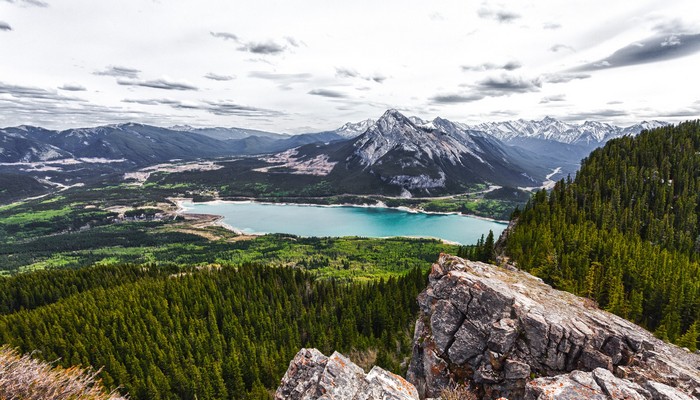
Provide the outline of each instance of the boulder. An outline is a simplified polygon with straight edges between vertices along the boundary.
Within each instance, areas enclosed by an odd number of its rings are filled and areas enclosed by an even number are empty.
[[[396,400],[419,400],[418,393],[414,386],[401,377],[376,366],[366,375],[362,369],[340,353],[335,352],[329,357],[324,356],[321,352],[315,349],[301,349],[291,362],[275,394],[275,400],[312,400],[316,399],[339,400],[369,400],[373,399]]]

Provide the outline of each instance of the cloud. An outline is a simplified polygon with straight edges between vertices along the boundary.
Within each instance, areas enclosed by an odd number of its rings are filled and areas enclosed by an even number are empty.
[[[665,61],[690,55],[700,51],[700,34],[667,34],[651,37],[639,42],[635,42],[614,52],[613,54],[601,60],[583,65],[572,69],[574,71],[594,71],[603,69],[616,68]]]
[[[552,46],[548,49],[552,52],[558,52],[564,50],[572,51],[572,52],[576,50],[572,47],[567,45],[561,44],[556,44]]]
[[[264,42],[250,42],[246,43],[238,48],[238,50],[245,51],[256,54],[275,55],[282,53],[286,50],[286,46],[281,45],[270,40]]]
[[[431,97],[430,100],[434,103],[445,104],[464,103],[477,101],[482,99],[486,97],[486,96],[478,94],[441,94]]]
[[[700,118],[700,109],[682,109],[670,112],[663,113],[658,115],[658,117],[665,118],[688,118],[695,119]]]
[[[360,74],[355,70],[350,68],[340,67],[336,67],[336,76],[341,77],[347,78],[360,77]]]
[[[475,87],[477,89],[488,93],[491,95],[497,95],[515,93],[522,93],[538,91],[542,84],[540,79],[529,80],[509,75],[504,74],[497,77],[489,77],[477,83]]]
[[[307,91],[308,94],[332,98],[345,98],[348,96],[345,94],[337,91],[325,89],[315,89],[308,92]]]
[[[94,72],[95,75],[108,76],[127,78],[134,79],[138,78],[140,71],[141,70],[120,66],[108,66],[103,70]]]
[[[163,98],[158,99],[123,99],[122,102],[127,103],[146,105],[164,105],[177,106],[177,108],[181,108],[182,102],[178,100]]]
[[[138,80],[118,79],[117,82],[119,85],[128,86],[137,86],[160,89],[167,90],[178,90],[183,91],[190,90],[194,91],[198,90],[198,88],[188,83],[182,82],[171,81],[165,78],[159,78],[161,79],[147,80]]]
[[[6,2],[19,5],[25,7],[30,7],[32,6],[37,7],[41,7],[43,8],[48,7],[48,3],[43,1],[37,0],[3,0]]]
[[[461,66],[463,71],[480,71],[497,70],[501,70],[499,69],[510,71],[518,69],[522,67],[521,63],[517,61],[510,61],[504,64],[484,63],[477,65],[465,65]]]
[[[552,73],[548,74],[544,74],[542,77],[543,81],[550,83],[567,83],[574,80],[578,80],[587,79],[591,77],[591,75],[583,73]]]
[[[603,120],[612,118],[617,117],[623,117],[629,114],[625,111],[614,109],[601,109],[603,110],[588,111],[575,113],[568,113],[564,116],[561,116],[560,119],[564,121],[571,121],[594,120]]]
[[[10,31],[12,30],[11,26],[7,23],[3,21],[0,21],[0,31]]]
[[[145,99],[123,99],[122,102],[127,103],[143,105],[164,105],[179,110],[199,110],[222,116],[268,117],[284,115],[278,111],[261,108],[242,105],[232,101],[226,100],[206,100],[198,102],[183,101],[166,98],[147,98]]]
[[[303,42],[301,42],[294,38],[289,36],[286,36],[285,39],[291,46],[296,47],[300,47],[301,44],[303,44]]]
[[[269,80],[286,83],[303,82],[308,81],[312,76],[311,74],[307,73],[285,74],[283,73],[274,73],[262,71],[251,71],[249,74],[250,77]]]
[[[87,89],[83,86],[79,84],[71,83],[66,83],[58,88],[58,89],[66,91],[86,91]]]
[[[336,67],[336,76],[342,78],[357,78],[369,81],[373,81],[378,83],[382,83],[388,78],[383,75],[378,73],[370,74],[362,74],[355,70],[351,68],[343,67]]]
[[[229,81],[234,79],[237,77],[234,75],[221,75],[214,73],[210,72],[203,76],[207,79],[218,81]]]
[[[557,23],[547,22],[549,23],[544,23],[542,27],[545,29],[554,30],[559,29],[563,26],[561,24]]]
[[[236,103],[232,101],[206,101],[206,106],[202,109],[216,115],[231,115],[252,117],[269,116],[275,116],[284,115],[281,112],[267,109],[247,106]]]
[[[465,88],[465,92],[461,93],[456,93],[438,94],[430,98],[432,103],[447,104],[474,102],[489,97],[494,97],[507,96],[512,94],[521,93],[535,92],[539,91],[542,85],[542,78],[528,79],[505,74],[498,76],[486,78],[473,84],[467,84],[459,85]]]
[[[654,25],[653,30],[661,34],[669,34],[690,33],[694,30],[697,30],[697,28],[687,24],[682,20],[678,18],[672,18],[663,20]]]
[[[287,46],[278,43],[272,40],[262,41],[243,41],[235,34],[228,32],[210,32],[211,36],[225,40],[230,40],[241,45],[236,50],[263,55],[277,55],[282,53],[287,50]],[[284,37],[284,39],[291,47],[299,47],[301,43],[294,38],[289,36]]]
[[[687,107],[680,109],[675,110],[661,113],[655,112],[652,118],[659,118],[657,117],[666,118],[677,118],[696,119],[700,119],[700,100],[693,103]]]
[[[232,33],[226,32],[210,32],[210,35],[216,38],[220,38],[224,40],[231,40],[235,42],[239,42],[239,40],[238,36]]]
[[[66,96],[55,91],[51,91],[40,88],[9,84],[0,82],[0,94],[7,94],[17,99],[27,99],[43,101],[79,101],[80,99],[70,96]]]
[[[554,102],[562,102],[566,101],[566,95],[562,94],[557,95],[547,96],[541,99],[539,103],[542,104],[546,104]]]
[[[497,21],[500,23],[508,23],[512,22],[521,17],[520,15],[514,12],[502,9],[488,8],[490,7],[482,6],[477,12],[478,16],[484,19],[492,19]]]
[[[445,19],[445,18],[441,13],[437,12],[433,12],[428,15],[429,19],[433,21],[444,21]]]

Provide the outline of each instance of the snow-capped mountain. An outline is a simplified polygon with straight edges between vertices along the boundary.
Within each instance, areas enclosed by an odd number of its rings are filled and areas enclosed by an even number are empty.
[[[337,185],[353,192],[364,190],[385,193],[407,193],[424,195],[459,191],[473,184],[486,182],[506,186],[538,186],[550,170],[536,155],[508,146],[483,132],[466,130],[459,125],[438,117],[430,122],[407,117],[395,110],[388,110],[361,135],[350,141],[334,143],[323,146],[311,145],[298,148],[286,166],[307,165],[315,160],[323,159],[326,164],[334,163],[333,168],[329,169],[328,178]]]
[[[591,121],[587,121],[581,124],[567,123],[550,117],[546,117],[540,121],[519,119],[514,121],[496,122],[489,122],[470,126],[469,128],[483,131],[507,143],[522,138],[545,140],[549,140],[572,145],[582,145],[588,147],[597,147],[614,138],[626,135],[635,135],[645,129],[650,129],[667,125],[667,123],[659,121],[647,121],[627,127],[622,127],[606,123]]]
[[[348,122],[339,128],[333,131],[332,132],[338,135],[343,138],[347,139],[351,139],[356,137],[360,135],[366,131],[370,127],[375,124],[376,120],[372,119],[368,119],[356,123]]]

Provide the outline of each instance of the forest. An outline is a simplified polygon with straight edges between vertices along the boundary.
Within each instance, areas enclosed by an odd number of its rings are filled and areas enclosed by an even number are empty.
[[[518,223],[507,238],[506,253],[520,267],[531,272],[557,287],[595,300],[600,307],[626,318],[654,332],[658,337],[691,349],[696,350],[700,320],[700,236],[698,192],[700,188],[700,121],[692,121],[644,132],[635,137],[624,137],[612,140],[585,159],[577,176],[558,182],[550,193],[543,191],[536,194],[522,210],[515,210],[513,217]]]
[[[336,350],[350,355],[366,365],[376,364],[399,373],[405,368],[404,359],[411,351],[412,326],[417,311],[416,296],[424,288],[427,277],[421,269],[411,269],[404,275],[362,283],[342,283],[332,279],[319,279],[300,269],[267,267],[253,264],[246,265],[182,269],[178,271],[133,265],[96,267],[77,270],[66,269],[18,275],[1,281],[7,294],[0,301],[0,341],[24,352],[33,352],[41,358],[65,366],[77,365],[103,367],[100,377],[108,388],[117,387],[134,399],[268,399],[286,370],[288,363],[301,347],[315,347],[326,353]]]

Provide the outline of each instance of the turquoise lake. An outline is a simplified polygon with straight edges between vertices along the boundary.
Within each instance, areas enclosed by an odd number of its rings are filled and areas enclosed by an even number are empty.
[[[328,207],[304,205],[222,202],[200,203],[184,202],[182,205],[186,213],[222,215],[224,223],[247,234],[284,233],[302,236],[334,237],[347,236],[378,237],[393,237],[397,236],[438,238],[463,244],[473,244],[491,229],[497,238],[507,225],[503,223],[460,215],[427,214],[380,207],[364,207],[342,206]]]

